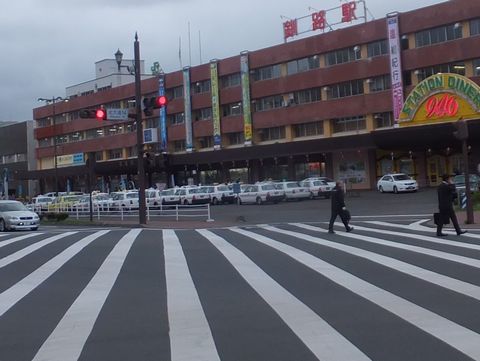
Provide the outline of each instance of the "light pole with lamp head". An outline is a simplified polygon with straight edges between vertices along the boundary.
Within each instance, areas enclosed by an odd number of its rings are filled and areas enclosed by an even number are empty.
[[[141,79],[139,42],[137,33],[135,34],[134,49],[134,66],[133,70],[135,77],[135,102],[136,110],[137,144],[137,166],[139,189],[139,224],[142,225],[146,224],[146,209],[145,186],[145,175],[143,157],[144,150],[143,149],[143,131],[142,120],[141,97]],[[127,68],[131,74],[132,70],[131,67],[121,65],[123,55],[119,49],[115,54],[115,57],[118,67],[119,72],[122,66]]]
[[[68,98],[58,97],[54,97],[50,98],[38,98],[37,101],[43,101],[47,103],[47,105],[52,104],[53,129],[54,134],[53,138],[54,146],[54,169],[55,185],[54,189],[57,197],[59,192],[58,177],[57,153],[57,140],[56,117],[56,109],[55,104],[64,101],[68,101]]]

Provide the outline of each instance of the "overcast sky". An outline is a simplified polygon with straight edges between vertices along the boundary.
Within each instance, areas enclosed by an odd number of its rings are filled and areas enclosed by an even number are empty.
[[[190,25],[192,66],[200,64],[199,30],[201,34],[202,61],[207,62],[214,57],[220,59],[238,54],[244,50],[256,50],[283,42],[282,17],[297,18],[311,13],[309,7],[320,10],[340,6],[340,0],[179,0],[18,0],[2,2],[0,16],[0,49],[1,55],[0,78],[0,121],[32,119],[32,109],[40,105],[35,99],[42,97],[65,96],[65,88],[94,78],[94,62],[112,57],[118,48],[123,52],[125,59],[133,58],[133,44],[135,31],[139,34],[141,58],[145,60],[145,69],[149,70],[154,61],[158,61],[166,73],[180,69],[179,58],[179,37],[182,37],[182,55],[183,65],[189,65],[188,42],[188,21]],[[442,2],[441,0],[367,0],[367,7],[376,19],[384,17],[389,12],[398,11],[402,12]]]

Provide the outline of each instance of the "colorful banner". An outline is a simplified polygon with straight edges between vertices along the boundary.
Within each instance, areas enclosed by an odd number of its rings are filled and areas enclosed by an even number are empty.
[[[168,151],[167,132],[166,106],[160,108],[160,116],[159,120],[160,130],[160,148],[162,153],[166,153]],[[159,96],[165,96],[165,75],[163,72],[159,74]]]
[[[210,63],[211,83],[212,108],[213,128],[213,132],[214,150],[219,150],[221,147],[221,136],[220,113],[219,95],[218,78],[218,64],[216,60],[212,60]]]
[[[395,123],[394,127],[398,127],[398,121],[403,105],[404,100],[403,87],[401,57],[400,37],[398,23],[398,15],[396,15],[387,17],[387,22],[389,45],[390,63],[391,83],[392,95],[393,111]]]
[[[252,145],[252,120],[251,116],[250,95],[249,73],[248,52],[242,52],[240,60],[241,63],[240,66],[241,73],[242,91],[243,117],[244,117],[244,131],[245,145]]]
[[[183,67],[184,103],[184,115],[186,134],[186,152],[193,152],[193,140],[192,117],[191,100],[190,77],[190,67]]]

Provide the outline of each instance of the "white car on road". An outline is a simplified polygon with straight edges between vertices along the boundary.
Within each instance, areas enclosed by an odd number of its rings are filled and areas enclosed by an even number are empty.
[[[37,230],[39,226],[40,221],[39,216],[35,213],[27,209],[22,203],[17,201],[12,201],[2,200],[0,203],[0,232],[11,230]]]
[[[211,199],[210,194],[206,193],[203,189],[196,187],[178,188],[175,194],[180,197],[180,204],[186,205],[203,204],[210,203]]]
[[[418,182],[407,175],[403,173],[397,173],[395,174],[389,174],[385,175],[379,179],[377,183],[377,187],[378,191],[383,192],[391,192],[395,193],[404,192],[414,192],[418,190]]]
[[[270,202],[277,203],[284,199],[285,195],[283,190],[276,189],[274,183],[264,183],[262,184],[247,185],[243,191],[238,194],[237,200],[238,204],[248,203],[252,203],[261,204],[266,202]]]
[[[300,183],[301,186],[306,188],[309,190],[310,194],[310,198],[319,197],[329,198],[331,194],[333,187],[326,182],[322,180],[317,179],[315,180],[305,180],[301,182]]]
[[[301,186],[296,182],[290,181],[291,182],[281,182],[275,183],[275,187],[283,191],[285,195],[285,200],[291,200],[295,199],[296,200],[309,199],[311,195],[309,190],[305,187]]]
[[[201,187],[206,193],[210,194],[211,200],[212,205],[216,205],[220,203],[234,203],[236,197],[232,190],[226,185],[215,185],[213,186],[203,186]]]

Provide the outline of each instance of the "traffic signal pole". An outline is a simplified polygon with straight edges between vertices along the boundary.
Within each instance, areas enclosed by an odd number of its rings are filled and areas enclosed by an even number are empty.
[[[472,197],[470,189],[470,177],[468,164],[468,150],[467,139],[462,140],[462,145],[463,161],[465,165],[465,180],[466,202],[467,200],[466,209],[467,216],[466,223],[469,224],[474,224],[474,217]]]
[[[139,225],[146,225],[146,210],[145,187],[145,173],[143,159],[143,128],[142,123],[141,94],[140,53],[137,33],[135,34],[134,51],[135,73],[135,95],[136,115],[137,137],[137,166],[139,187]]]

